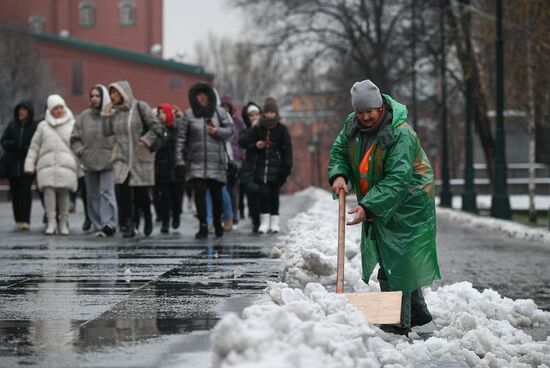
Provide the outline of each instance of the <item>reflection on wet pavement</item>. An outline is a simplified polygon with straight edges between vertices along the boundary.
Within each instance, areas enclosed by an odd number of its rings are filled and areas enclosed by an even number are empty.
[[[191,240],[196,221],[187,213],[181,234],[157,235],[150,238],[137,237],[133,242],[116,238],[99,239],[83,235],[44,238],[38,226],[29,233],[6,233],[0,240],[0,367],[28,366],[61,367],[88,366],[116,367],[131,366],[161,366],[170,361],[181,361],[181,352],[208,350],[208,332],[222,316],[229,312],[240,313],[266,286],[266,280],[278,281],[281,264],[269,257],[272,246],[278,241],[276,236],[264,237],[253,236],[246,224],[239,232],[228,233],[220,240],[197,241]],[[297,203],[294,212],[307,207],[306,203]],[[0,213],[8,213],[9,207],[1,203]]]

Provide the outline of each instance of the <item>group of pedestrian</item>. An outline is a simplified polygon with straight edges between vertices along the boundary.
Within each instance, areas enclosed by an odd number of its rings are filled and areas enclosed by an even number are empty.
[[[184,191],[192,191],[199,225],[195,238],[208,238],[209,222],[217,238],[234,228],[244,216],[244,200],[246,196],[254,233],[279,232],[279,191],[290,173],[292,165],[292,148],[288,128],[281,122],[276,101],[272,98],[267,98],[262,110],[255,102],[243,107],[241,120],[229,96],[220,97],[213,87],[205,83],[198,83],[189,90],[189,109],[183,111],[173,104],[162,103],[152,109],[146,102],[135,98],[128,81],[117,81],[105,86],[98,84],[90,88],[89,107],[75,117],[60,95],[48,96],[44,120],[37,124],[32,105],[24,100],[15,107],[13,120],[4,131],[1,142],[4,152],[2,159],[9,181],[16,229],[29,230],[32,199],[31,186],[34,181],[45,211],[45,234],[69,235],[69,216],[72,194],[78,191],[84,193],[86,219],[83,230],[93,229],[96,236],[113,236],[118,229],[127,238],[134,237],[143,219],[143,235],[149,236],[153,230],[152,203],[163,233],[179,228]]]

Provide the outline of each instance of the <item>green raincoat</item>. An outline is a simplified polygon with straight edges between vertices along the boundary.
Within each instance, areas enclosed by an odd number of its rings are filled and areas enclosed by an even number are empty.
[[[344,127],[332,145],[328,170],[329,178],[333,179],[343,175],[347,180],[348,188],[356,193],[358,202],[374,216],[372,223],[363,222],[361,245],[363,279],[367,284],[376,264],[380,263],[386,272],[391,290],[400,290],[407,293],[428,285],[440,277],[435,244],[436,224],[433,178],[433,171],[415,132],[406,121],[407,117],[407,107],[384,94],[385,100],[391,104],[393,116],[392,121],[379,129],[369,161],[368,182],[368,193],[363,196],[360,190],[360,177],[359,166],[361,162],[361,133],[350,134],[355,118],[355,113],[350,114],[346,119]]]

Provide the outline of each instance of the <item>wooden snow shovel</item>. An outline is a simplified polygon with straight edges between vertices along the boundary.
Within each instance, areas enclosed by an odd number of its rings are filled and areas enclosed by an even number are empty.
[[[374,324],[399,324],[401,320],[401,309],[402,291],[392,292],[366,292],[344,293],[344,273],[345,247],[346,206],[345,192],[342,188],[339,192],[339,213],[338,236],[337,273],[336,289],[336,293],[345,295],[350,303],[363,312],[366,316],[369,323]]]

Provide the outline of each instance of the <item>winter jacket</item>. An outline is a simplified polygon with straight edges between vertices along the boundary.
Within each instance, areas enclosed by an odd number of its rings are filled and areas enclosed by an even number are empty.
[[[3,159],[6,166],[6,176],[10,179],[14,179],[24,175],[24,162],[33,136],[37,128],[38,124],[34,119],[34,110],[32,104],[27,101],[22,101],[16,105],[14,112],[14,120],[8,124],[0,140],[4,153]],[[29,112],[29,119],[25,122],[19,121],[18,111],[20,107],[25,107]]]
[[[79,164],[69,145],[70,138],[75,122],[72,112],[65,106],[65,115],[61,118],[57,119],[52,116],[50,109],[46,111],[45,121],[40,122],[32,139],[30,147],[25,160],[25,173],[32,173],[36,171],[38,188],[42,191],[44,188],[49,187],[59,189],[68,189],[74,192],[77,190],[78,180]]]
[[[407,123],[407,108],[384,94],[385,107],[391,110],[392,117],[388,124],[383,124],[378,131],[369,161],[369,168],[367,176],[368,192],[363,196],[360,189],[360,177],[359,166],[361,162],[362,141],[366,138],[357,127],[359,123],[353,113],[347,117],[344,127],[336,139],[331,149],[328,171],[331,185],[335,177],[342,176],[347,180],[348,188],[355,192],[359,203],[373,219],[372,223],[363,222],[361,247],[363,279],[367,284],[376,264],[380,263],[386,272],[391,290],[400,290],[409,293],[440,278],[435,241],[436,223],[434,197],[434,179],[432,169],[415,132]]]
[[[115,174],[115,184],[123,184],[129,176],[129,186],[154,186],[154,168],[155,154],[150,149],[162,136],[162,126],[147,103],[141,101],[137,101],[134,97],[128,81],[119,81],[109,85],[109,89],[114,88],[119,92],[123,99],[122,105],[118,106],[107,105],[102,113],[104,136],[114,136],[114,144],[111,159]],[[145,144],[138,143],[141,139]]]
[[[164,137],[162,145],[156,154],[155,165],[155,183],[172,183],[178,181],[175,174],[176,164],[176,149],[178,133],[178,126],[182,122],[177,120],[174,125],[163,127],[163,135]]]
[[[243,121],[239,118],[236,110],[233,105],[232,101],[229,96],[225,96],[221,98],[222,103],[222,107],[225,103],[229,108],[229,113],[233,121],[234,127],[234,132],[230,140],[231,147],[232,151],[232,159],[240,165],[243,163],[245,156],[246,149],[241,147],[238,143],[241,131],[245,128]]]
[[[199,179],[213,179],[222,183],[226,183],[227,157],[225,141],[232,136],[234,128],[231,118],[223,108],[216,106],[216,97],[212,88],[205,84],[199,83],[190,90],[189,97],[191,108],[184,113],[182,127],[178,134],[176,153],[176,162],[178,166],[186,165],[186,180]],[[198,104],[196,96],[199,91],[207,93],[209,100],[209,104],[205,109]],[[212,122],[218,129],[214,136],[207,133],[207,121]]]
[[[280,122],[271,129],[266,128],[260,124],[250,130],[248,151],[251,153],[253,162],[253,177],[256,182],[274,184],[280,185],[284,184],[291,171],[293,162],[292,153],[292,146],[288,128]],[[271,143],[268,147],[261,149],[256,148],[256,142],[262,140],[271,141]]]
[[[99,171],[112,169],[111,156],[113,148],[113,137],[105,137],[103,131],[103,121],[99,112],[94,111],[91,107],[81,113],[77,118],[75,124],[70,140],[72,149],[84,167],[85,171]]]

